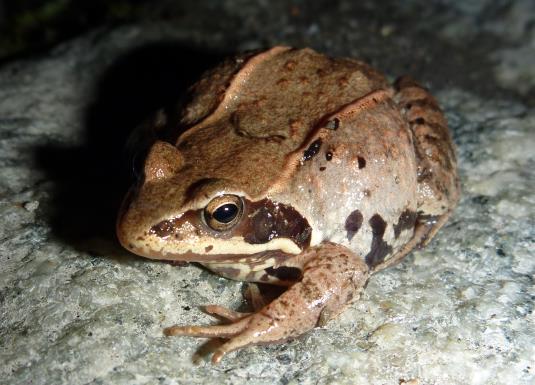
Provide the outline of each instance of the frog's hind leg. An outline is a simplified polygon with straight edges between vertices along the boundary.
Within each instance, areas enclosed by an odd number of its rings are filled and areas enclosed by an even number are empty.
[[[394,99],[408,122],[413,137],[417,166],[418,197],[417,208],[420,216],[430,216],[437,219],[448,213],[456,204],[459,198],[459,182],[457,174],[456,158],[454,148],[447,125],[445,117],[434,97],[424,88],[409,77],[402,77],[395,82],[396,91]],[[434,235],[440,226],[435,227],[428,235],[429,240]],[[445,219],[438,219],[437,223],[445,222]]]
[[[458,200],[460,188],[456,170],[456,159],[446,120],[434,97],[424,88],[409,77],[402,77],[395,82],[396,93],[394,97],[407,121],[413,138],[417,164],[417,217],[413,237],[394,256],[383,263],[375,267],[375,271],[381,270],[400,262],[413,248],[426,246],[441,227],[445,224]]]
[[[211,361],[218,363],[226,353],[246,346],[258,344],[277,343],[302,334],[340,313],[347,304],[357,297],[368,279],[368,268],[363,259],[344,247],[329,243],[324,243],[308,250],[298,257],[303,261],[303,279],[292,286],[278,298],[255,313],[227,325],[199,326],[176,326],[166,329],[166,334],[205,337],[222,337],[230,340],[217,349]]]

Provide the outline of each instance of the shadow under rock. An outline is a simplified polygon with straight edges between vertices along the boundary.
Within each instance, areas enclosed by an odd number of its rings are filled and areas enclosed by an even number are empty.
[[[135,182],[134,168],[136,163],[140,163],[151,143],[160,136],[140,128],[154,112],[162,108],[171,113],[185,96],[187,88],[197,80],[203,71],[213,66],[223,58],[222,54],[204,52],[183,46],[175,42],[164,42],[140,47],[117,59],[98,79],[95,94],[86,112],[84,145],[77,147],[67,147],[53,144],[36,149],[36,164],[45,170],[48,180],[55,182],[51,203],[50,219],[54,235],[81,250],[106,253],[110,247],[119,251],[115,233],[115,222],[119,206],[130,185]],[[126,142],[134,143],[133,149],[125,149]]]

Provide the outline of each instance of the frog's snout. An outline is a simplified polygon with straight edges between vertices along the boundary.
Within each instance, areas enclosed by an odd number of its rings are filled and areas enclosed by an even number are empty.
[[[134,186],[127,193],[123,200],[121,204],[117,215],[116,226],[116,234],[119,241],[122,246],[128,250],[132,252],[137,254],[135,249],[134,242],[132,242],[132,237],[135,226],[132,226],[132,221],[131,214],[129,209],[136,195]]]

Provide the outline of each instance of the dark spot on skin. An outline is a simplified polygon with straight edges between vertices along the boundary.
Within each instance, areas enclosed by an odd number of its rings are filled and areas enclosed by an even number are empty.
[[[269,267],[265,269],[266,273],[277,278],[282,281],[288,281],[295,282],[301,280],[302,276],[301,270],[295,267],[281,266],[277,268]]]
[[[338,129],[340,124],[340,120],[338,118],[334,118],[334,119],[328,121],[325,126],[328,129],[332,130],[336,130]]]
[[[150,232],[151,234],[155,234],[159,237],[164,238],[170,235],[174,232],[175,227],[173,222],[168,220],[165,220],[151,227]]]
[[[425,124],[425,119],[421,117],[420,117],[416,119],[415,119],[410,122],[410,124],[416,124],[421,125]]]
[[[327,168],[323,166],[319,168],[319,171],[323,171]]]
[[[358,168],[361,169],[365,167],[366,167],[366,160],[362,157],[358,156],[357,158],[358,164]]]
[[[438,215],[427,215],[421,213],[421,211],[418,215],[418,222],[423,223],[424,223],[427,225],[432,225],[436,224],[440,216]]]
[[[409,110],[412,108],[412,104],[411,103],[407,103],[405,107],[408,111]]]
[[[287,308],[291,307],[291,305],[287,300],[283,299],[278,301],[278,304],[282,305],[282,306]]]
[[[209,252],[213,249],[213,245],[210,245],[205,247],[205,252]]]
[[[172,266],[182,267],[190,265],[189,264],[189,262],[183,261],[172,260],[156,259],[160,262],[168,264]],[[187,284],[183,286],[183,288],[187,288],[189,285]]]
[[[378,214],[375,214],[370,218],[369,223],[372,229],[373,234],[378,236],[382,238],[384,234],[387,225],[383,218]]]
[[[432,177],[432,172],[429,168],[425,167],[421,168],[422,167],[418,167],[417,174],[417,182],[420,183]]]
[[[400,235],[403,230],[415,229],[414,228],[416,221],[417,213],[409,209],[405,209],[401,214],[398,220],[398,223],[393,226],[395,238],[399,238]]]
[[[322,139],[318,139],[311,143],[307,150],[304,151],[303,156],[303,161],[307,161],[314,157],[319,151],[322,143]]]
[[[363,191],[365,197],[371,197],[371,195],[372,195],[370,190],[366,189]]]
[[[235,279],[239,277],[241,273],[241,270],[236,268],[226,266],[222,267],[210,266],[210,270],[217,272],[220,275],[231,279]]]
[[[331,152],[327,152],[325,156],[326,156],[326,160],[329,161],[331,161],[333,157],[333,153]]]
[[[361,228],[363,220],[363,216],[361,212],[359,210],[355,210],[348,216],[345,222],[345,228],[347,232],[347,237],[349,241],[350,241],[359,230]]]
[[[369,224],[372,230],[372,239],[371,248],[370,252],[366,255],[365,260],[368,266],[372,268],[382,263],[387,255],[392,252],[392,247],[386,243],[383,239],[387,224],[382,217],[378,214],[374,214],[369,220]]]
[[[235,232],[243,235],[245,241],[252,244],[259,244],[266,243],[275,238],[289,238],[294,242],[302,249],[306,248],[310,243],[311,233],[311,228],[307,220],[300,215],[295,209],[290,206],[279,203],[275,203],[267,199],[263,199],[262,201],[247,203],[248,211],[243,217],[245,218]]]

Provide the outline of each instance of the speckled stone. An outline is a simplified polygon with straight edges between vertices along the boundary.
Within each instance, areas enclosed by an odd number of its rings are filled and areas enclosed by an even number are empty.
[[[285,2],[221,2],[217,19],[203,29],[203,6],[210,16],[217,12],[203,1],[186,11],[182,23],[133,26],[98,31],[64,44],[36,59],[6,63],[0,70],[0,374],[4,384],[391,384],[526,385],[535,383],[535,284],[535,112],[532,98],[535,82],[535,15],[531,1],[504,2],[496,10],[490,2],[444,2],[440,8],[409,1],[401,10],[392,2],[383,12],[371,3],[360,7],[349,1],[341,1],[333,8],[321,1],[315,5],[288,7]],[[349,307],[337,320],[283,345],[252,347],[228,355],[218,367],[208,363],[212,344],[196,338],[166,338],[161,328],[174,324],[197,324],[214,322],[197,307],[211,302],[234,308],[242,306],[243,284],[220,278],[194,265],[180,267],[135,257],[118,247],[113,237],[113,218],[127,181],[121,161],[123,134],[148,113],[176,97],[175,80],[182,88],[195,77],[172,76],[175,66],[193,74],[224,52],[277,44],[308,45],[331,54],[363,57],[393,76],[408,72],[428,85],[445,109],[458,149],[463,198],[451,220],[427,248],[412,253],[402,264],[373,276],[361,299]]]

